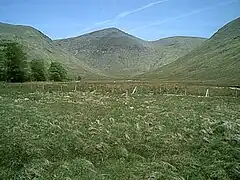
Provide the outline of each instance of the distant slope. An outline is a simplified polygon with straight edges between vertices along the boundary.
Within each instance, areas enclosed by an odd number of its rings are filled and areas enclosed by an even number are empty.
[[[12,25],[4,23],[0,23],[0,40],[6,39],[11,40],[15,40],[21,43],[24,47],[24,48],[27,53],[28,57],[29,60],[37,58],[44,59],[48,65],[51,61],[56,61],[61,63],[65,65],[65,66],[68,70],[70,75],[75,76],[75,75],[88,76],[98,76],[99,72],[94,69],[91,68],[83,62],[82,62],[71,54],[54,44],[52,40],[48,37],[39,31],[33,28],[28,26],[16,25]]]
[[[109,74],[120,77],[127,77],[137,75],[154,69],[174,61],[178,58],[186,54],[193,49],[199,46],[205,39],[200,38],[182,37],[176,37],[163,39],[158,41],[150,42],[142,40],[126,33],[118,29],[114,28],[110,28],[102,30],[83,35],[78,37],[65,39],[55,41],[59,46],[73,54],[78,58],[83,58],[87,61],[84,62],[90,66],[90,67],[97,68],[102,71]]]
[[[203,44],[203,43],[206,39],[205,38],[193,37],[179,36],[175,36],[177,37],[172,37],[166,38],[151,42],[148,43],[151,44],[151,48],[154,52],[152,53],[151,51],[151,55],[155,55],[154,59],[155,58],[159,60],[154,64],[155,70],[157,67],[161,67],[170,63],[185,55],[194,49],[198,47]]]
[[[176,80],[180,80],[191,81],[189,80],[204,81],[219,84],[234,84],[240,85],[240,18],[239,18],[229,23],[215,33],[210,39],[203,43],[203,45],[194,50],[185,56],[170,64],[154,71],[143,75],[141,77],[149,78],[154,79]]]

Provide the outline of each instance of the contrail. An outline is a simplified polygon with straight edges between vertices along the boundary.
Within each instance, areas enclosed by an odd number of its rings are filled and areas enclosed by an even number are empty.
[[[213,6],[205,7],[207,8],[198,9],[194,11],[184,14],[174,17],[170,18],[164,20],[151,23],[147,25],[142,26],[132,29],[128,30],[130,31],[133,32],[131,31],[136,31],[142,29],[144,29],[150,27],[159,25],[173,21],[179,19],[191,16],[195,14],[198,14],[209,10],[214,9],[221,6],[225,6],[236,2],[239,0],[233,0],[235,1],[230,1],[223,3],[217,4]]]
[[[106,24],[112,22],[112,20],[105,20],[107,21],[103,21],[95,23],[95,25],[101,25]]]
[[[120,19],[130,15],[134,13],[136,13],[144,10],[148,8],[152,7],[161,3],[167,2],[171,0],[160,0],[162,1],[158,1],[150,3],[139,8],[129,11],[124,12],[119,14],[114,18],[116,19]]]
[[[159,4],[170,1],[171,0],[158,0],[160,1],[156,1],[143,6],[139,8],[134,9],[134,10],[123,12],[117,15],[114,19],[108,20],[103,21],[95,23],[95,24],[82,30],[82,32],[85,32],[90,30],[94,28],[102,25],[111,23],[115,22],[120,19],[124,18],[130,15],[144,10],[148,8],[150,8]]]

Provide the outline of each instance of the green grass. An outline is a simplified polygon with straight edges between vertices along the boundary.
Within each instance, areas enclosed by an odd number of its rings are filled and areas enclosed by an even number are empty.
[[[86,89],[81,91],[73,92],[30,90],[25,89],[17,90],[17,85],[7,85],[0,88],[0,179],[112,179],[170,179],[194,179],[240,179],[240,145],[239,134],[240,100],[232,97],[210,97],[210,98],[187,96],[180,97],[174,96],[155,95],[149,91],[126,97],[120,93],[103,91],[91,85],[92,90]]]
[[[2,88],[0,88],[0,93],[4,93],[8,89],[15,93],[19,91],[21,92],[30,93],[38,91],[47,93],[48,92],[53,92],[57,91],[64,92],[72,92],[76,91],[91,92],[96,91],[103,93],[112,93],[120,95],[124,95],[127,91],[130,95],[135,87],[137,94],[141,95],[148,94],[161,95],[194,96],[205,96],[208,89],[209,91],[209,96],[214,97],[221,97],[226,96],[230,97],[239,98],[240,94],[239,89],[235,88],[231,88],[227,86],[217,86],[206,84],[202,84],[198,82],[191,82],[186,83],[174,82],[165,82],[153,81],[151,82],[134,80],[129,82],[125,80],[118,80],[114,81],[108,80],[100,80],[96,81],[92,81],[70,82],[37,82],[17,83],[13,84],[5,83],[0,84]]]

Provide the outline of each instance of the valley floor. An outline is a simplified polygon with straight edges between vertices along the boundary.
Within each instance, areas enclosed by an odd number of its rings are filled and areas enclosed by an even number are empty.
[[[238,179],[240,175],[240,127],[240,100],[233,97],[221,97],[165,96],[161,94],[144,93],[125,96],[120,93],[93,91],[62,92],[58,91],[43,92],[39,91],[28,92],[22,91],[12,91],[6,88],[2,88],[0,94],[0,179],[97,179],[121,180],[128,179],[134,180],[145,179],[181,179]]]

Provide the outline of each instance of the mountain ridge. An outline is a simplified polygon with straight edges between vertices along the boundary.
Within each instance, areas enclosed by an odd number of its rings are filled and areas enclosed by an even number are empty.
[[[24,49],[27,53],[28,59],[29,61],[33,59],[43,59],[48,67],[51,61],[55,61],[59,62],[65,66],[69,73],[71,77],[74,77],[80,75],[84,77],[87,76],[106,76],[103,73],[88,66],[83,62],[76,58],[70,53],[55,45],[51,39],[46,35],[34,27],[21,25],[14,25],[6,23],[0,23],[0,40],[13,40],[18,42],[23,45]]]
[[[177,80],[196,80],[211,81],[224,79],[224,82],[229,81],[239,84],[238,77],[239,73],[236,67],[240,69],[239,61],[240,33],[240,17],[224,26],[214,33],[211,38],[207,39],[199,37],[185,36],[176,36],[163,38],[152,41],[147,41],[127,33],[117,28],[113,27],[95,31],[78,36],[65,39],[53,40],[38,30],[30,26],[18,25],[13,25],[6,23],[0,23],[0,39],[12,39],[21,42],[27,49],[30,57],[47,59],[47,62],[56,60],[64,64],[70,71],[88,78],[89,77],[97,78],[101,77],[108,78],[127,78],[131,77],[152,79]],[[209,78],[205,78],[205,74],[209,74]]]
[[[210,38],[205,37],[188,35],[180,35],[170,36],[159,38],[154,39],[156,40],[149,40],[133,35],[130,33],[121,29],[121,28],[116,27],[112,26],[114,27],[109,27],[96,30],[88,32],[83,34],[72,36],[70,36],[59,38],[54,39],[54,38],[51,40],[56,41],[68,39],[76,38],[89,35],[90,34],[92,34],[100,32],[107,30],[112,30],[120,32],[124,34],[126,34],[133,37],[146,42],[153,42],[166,39],[173,38],[179,38],[177,37],[184,38],[196,38],[205,39],[205,40]]]
[[[15,40],[19,42],[23,45],[27,52],[29,60],[34,59],[44,59],[48,65],[52,61],[56,61],[64,64],[72,76],[78,76],[98,78],[102,77],[107,78],[123,78],[137,75],[165,65],[175,60],[179,57],[184,55],[205,39],[201,38],[183,37],[174,37],[166,38],[154,41],[146,41],[127,33],[115,27],[108,28],[92,32],[76,37],[60,40],[53,40],[49,37],[34,27],[22,25],[14,25],[7,23],[0,23],[0,39],[4,39]],[[164,45],[163,41],[170,41],[176,46],[169,47]],[[66,41],[69,45],[62,47]],[[189,46],[187,45],[194,41],[193,45]],[[185,42],[186,39],[188,43],[180,43],[180,41]],[[171,41],[175,38],[174,42]],[[179,50],[177,48],[181,46]]]
[[[168,47],[161,43],[163,40],[161,39],[154,41],[146,41],[136,37],[121,30],[117,28],[107,28],[105,29],[99,30],[82,35],[71,38],[64,39],[54,40],[55,43],[67,51],[73,54],[78,58],[82,58],[86,59],[85,63],[89,65],[90,67],[97,68],[103,72],[109,74],[120,77],[125,77],[134,76],[150,70],[158,66],[162,66],[169,63],[186,54],[191,50],[201,44],[201,43],[207,39],[195,37],[175,37],[165,38],[164,41],[168,41],[175,40],[170,43],[176,46]],[[191,46],[187,45],[191,43]]]
[[[138,76],[147,79],[176,80],[183,81],[191,80],[195,80],[220,84],[240,85],[240,81],[239,76],[240,78],[240,18],[238,18],[228,23],[218,30],[210,39],[206,40],[203,44],[186,55],[171,63],[163,67],[157,69],[151,72]]]

